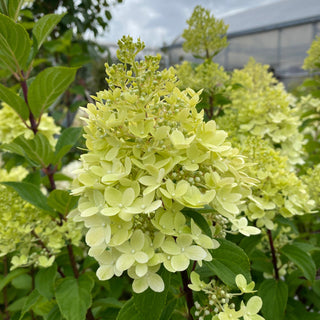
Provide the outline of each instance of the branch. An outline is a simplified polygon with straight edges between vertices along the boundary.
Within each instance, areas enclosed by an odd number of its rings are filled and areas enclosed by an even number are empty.
[[[272,261],[273,267],[275,274],[275,279],[278,280],[279,280],[279,271],[277,265],[277,261],[276,252],[274,246],[271,230],[267,229],[267,233],[268,235],[269,241],[272,257]]]
[[[191,313],[191,309],[194,305],[194,303],[192,291],[188,286],[189,282],[189,279],[187,270],[185,270],[181,272],[181,279],[182,277],[184,296],[185,294],[188,310],[188,320],[193,320],[193,317]]]

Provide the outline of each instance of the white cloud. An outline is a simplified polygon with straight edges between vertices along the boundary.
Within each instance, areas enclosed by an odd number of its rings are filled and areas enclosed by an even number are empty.
[[[123,4],[118,4],[111,9],[112,19],[109,26],[109,30],[102,35],[99,40],[108,43],[115,43],[124,35],[130,35],[135,39],[139,37],[150,47],[158,47],[166,43],[171,43],[175,38],[181,34],[186,25],[186,20],[190,17],[195,6],[200,5],[210,10],[215,16],[220,17],[228,13],[237,11],[242,9],[276,1],[278,0],[197,0],[124,0]]]

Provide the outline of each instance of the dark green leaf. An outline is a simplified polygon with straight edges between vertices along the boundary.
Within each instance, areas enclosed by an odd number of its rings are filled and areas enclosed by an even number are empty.
[[[150,320],[155,320],[159,319],[165,306],[167,298],[167,294],[170,286],[171,273],[164,268],[162,268],[159,273],[163,280],[164,280],[165,288],[163,292],[154,292],[149,288],[145,291],[139,294],[133,293],[134,300],[134,304],[140,317],[139,319]]]
[[[13,109],[18,113],[23,120],[27,120],[29,116],[29,112],[28,107],[23,99],[14,92],[8,88],[0,84],[0,100],[1,100],[6,103]]]
[[[281,249],[281,253],[283,254],[299,268],[302,272],[305,277],[312,282],[315,280],[316,272],[316,267],[314,262],[311,256],[306,252],[301,249],[297,246],[293,244],[292,246],[288,244]]]
[[[288,289],[286,284],[280,280],[268,279],[269,280],[264,280],[260,286],[258,291],[258,295],[262,298],[263,302],[262,309],[262,313],[266,320],[284,320],[284,313],[286,308],[288,296]]]
[[[222,94],[217,94],[214,96],[215,102],[216,104],[221,105],[226,105],[231,103],[231,100],[229,98]]]
[[[126,302],[119,312],[117,317],[116,320],[141,320],[134,303],[134,298],[131,298],[130,300]]]
[[[119,309],[123,307],[123,303],[117,299],[113,297],[107,297],[109,298],[97,299],[93,302],[93,307],[99,307],[97,306],[108,307],[117,308]]]
[[[291,298],[288,301],[287,309],[286,311],[285,320],[302,320],[300,319],[307,320],[319,320],[319,313],[312,312],[308,310],[307,310],[305,305],[299,301],[298,301]]]
[[[20,268],[21,269],[16,269],[12,271],[4,277],[5,278],[0,279],[0,293],[4,287],[8,284],[15,278],[23,274],[28,273],[28,271],[29,270]]]
[[[9,12],[9,16],[16,22],[19,16],[20,9],[24,2],[24,0],[10,0],[8,4],[10,5],[8,6]]]
[[[20,197],[35,206],[43,210],[47,211],[52,212],[52,210],[47,204],[47,199],[40,190],[40,189],[35,186],[34,184],[23,182],[0,182],[3,184],[7,186],[11,187],[18,193]]]
[[[175,308],[177,303],[177,299],[175,298],[174,298],[167,302],[165,307],[164,307],[163,311],[159,320],[165,320],[170,319],[171,316]]]
[[[47,298],[47,299],[51,299],[53,297],[54,293],[53,286],[57,273],[57,265],[53,264],[51,267],[42,269],[39,270],[35,277],[35,287],[41,295]]]
[[[62,13],[64,14],[49,14],[42,17],[36,22],[32,31],[34,36],[37,40],[37,49],[39,49],[44,41],[46,40],[49,35],[53,30],[55,26],[59,23],[62,18],[66,13]]]
[[[227,285],[231,287],[235,287],[235,279],[236,275],[241,274],[246,278],[249,283],[251,280],[250,269],[250,265],[249,260],[244,250],[235,244],[227,240],[223,239],[218,239],[220,247],[214,250],[209,250],[212,256],[212,260],[208,262],[204,261],[205,265]]]
[[[40,188],[41,181],[41,177],[40,170],[35,170],[37,171],[30,172],[27,176],[27,177],[23,179],[23,182],[31,183]]]
[[[37,118],[48,108],[56,101],[59,96],[65,92],[65,91],[74,80],[78,68],[55,67],[51,67],[46,69],[38,74],[35,79],[29,87],[28,98],[30,108],[35,117]]]
[[[193,209],[189,208],[184,208],[182,211],[183,214],[188,217],[192,218],[194,221],[199,227],[207,236],[212,237],[212,233],[207,221],[206,220],[201,213]]]
[[[246,253],[250,258],[250,254],[254,251],[256,247],[261,241],[261,235],[253,235],[255,236],[245,237],[247,236],[243,237],[243,238],[239,244],[239,245]]]
[[[273,274],[273,267],[271,261],[271,259],[264,253],[260,250],[253,250],[250,255],[251,265],[252,269],[257,271],[269,273],[267,274]]]
[[[0,1],[0,13],[3,13],[4,15],[8,15],[8,0],[2,0],[4,1]]]
[[[76,204],[78,200],[78,198],[70,195],[68,191],[64,190],[53,190],[50,194],[48,198],[48,204],[54,209],[65,216],[65,215],[69,213],[71,209],[73,209]]]
[[[47,316],[46,320],[63,320],[63,318],[61,314],[58,306],[56,304],[50,311]]]
[[[59,284],[56,289],[55,294],[56,299],[60,310],[63,316],[68,320],[85,320],[87,311],[91,305],[92,301],[91,291],[94,285],[94,281],[90,277],[83,273],[78,279],[69,277],[64,278]]]
[[[55,156],[56,160],[55,161],[57,162],[75,145],[82,134],[82,128],[80,127],[71,127],[66,129],[65,129],[60,136],[57,142],[55,150]]]
[[[5,150],[10,151],[19,155],[23,156],[29,160],[33,164],[39,165],[43,168],[47,167],[53,159],[54,154],[52,150],[51,146],[46,136],[38,132],[33,139],[27,139],[22,135],[18,137],[11,143],[2,145],[1,148]]]
[[[9,69],[12,74],[24,68],[28,57],[31,46],[29,37],[25,29],[20,25],[16,23],[8,17],[0,13],[0,66],[4,69]]]
[[[32,288],[32,278],[30,275],[26,274],[23,274],[17,277],[12,280],[12,284],[15,288],[23,290],[31,290]]]
[[[23,317],[38,301],[40,297],[39,291],[35,290],[33,291],[32,291],[30,295],[29,295],[25,301],[19,320],[23,319]]]

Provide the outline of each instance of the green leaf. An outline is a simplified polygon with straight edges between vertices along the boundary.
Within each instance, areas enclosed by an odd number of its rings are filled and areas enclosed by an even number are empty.
[[[8,15],[8,0],[0,0],[0,13],[2,13],[6,15]]]
[[[55,296],[60,310],[63,316],[68,320],[86,320],[86,313],[92,302],[91,291],[94,285],[94,281],[90,277],[83,273],[78,279],[70,277],[67,277],[62,280],[57,287],[55,292]]]
[[[38,291],[36,290],[34,290],[27,298],[22,309],[21,314],[19,320],[22,320],[24,316],[38,301],[40,297],[40,295]]]
[[[28,291],[32,289],[32,278],[30,275],[26,274],[23,274],[17,277],[12,280],[12,286],[13,286],[17,289],[25,290],[29,290]]]
[[[117,317],[116,320],[141,320],[134,303],[134,298],[131,298],[130,300],[126,302],[119,312]]]
[[[47,320],[63,320],[63,318],[61,314],[58,306],[56,304],[50,311],[46,319]]]
[[[54,157],[53,158],[54,152],[53,154],[52,148],[46,136],[38,132],[33,139],[27,139],[22,135],[16,138],[13,142],[9,144],[5,144],[0,147],[3,149],[15,153],[24,157],[28,159],[32,165],[39,165],[43,168],[47,167],[50,164]]]
[[[67,214],[71,211],[70,210],[74,208],[78,200],[78,197],[71,196],[68,191],[64,190],[53,190],[50,194],[48,198],[48,204],[54,209],[65,216]]]
[[[319,313],[309,311],[303,303],[299,301],[289,298],[286,313],[286,320],[302,320],[300,319],[307,320],[319,320]]]
[[[35,206],[43,210],[47,211],[52,212],[52,210],[47,204],[47,199],[43,193],[33,184],[25,182],[2,182],[0,183],[10,187],[11,187],[18,193],[20,197]]]
[[[261,241],[261,235],[257,235],[248,237],[247,236],[243,237],[243,238],[239,244],[239,245],[246,253],[250,258],[250,254],[254,251],[256,247]]]
[[[4,69],[9,69],[13,73],[20,71],[18,70],[24,69],[31,48],[30,41],[29,37],[25,29],[20,25],[16,23],[8,17],[0,13],[0,67]]]
[[[14,279],[19,276],[23,274],[28,273],[28,271],[29,270],[20,268],[21,269],[16,269],[12,271],[3,278],[0,281],[0,291],[2,291],[2,289]]]
[[[64,14],[49,14],[42,17],[35,23],[33,30],[33,34],[37,41],[37,49],[39,49],[44,41],[46,40],[49,35],[53,30],[55,26],[59,23],[62,18],[66,13],[62,13]]]
[[[28,95],[28,100],[30,108],[35,117],[37,118],[47,109],[53,104],[60,95],[64,93],[69,86],[74,80],[78,68],[54,67],[50,67],[39,73],[31,84],[29,88]]]
[[[23,120],[27,120],[29,116],[29,112],[28,107],[23,99],[19,96],[13,91],[6,87],[1,84],[0,85],[0,100],[1,100],[6,103],[13,109],[18,113]]]
[[[251,282],[250,265],[249,259],[244,250],[235,244],[227,240],[223,239],[216,239],[220,242],[220,247],[214,250],[210,250],[213,260],[208,262],[206,261],[203,263],[227,285],[231,287],[236,287],[235,282],[235,278],[237,274],[242,274],[246,278],[248,283]]]
[[[45,297],[50,300],[53,297],[54,293],[53,285],[57,274],[57,265],[54,263],[51,267],[42,269],[39,270],[35,277],[35,287],[41,295]]]
[[[9,15],[16,23],[19,16],[19,13],[24,2],[24,0],[10,0],[8,4],[10,5],[8,7],[9,11]]]
[[[170,283],[171,273],[164,268],[162,268],[159,273],[163,280],[164,280],[165,288],[163,292],[154,292],[149,288],[144,292],[137,294],[133,293],[135,309],[136,308],[139,315],[139,319],[150,320],[155,320],[159,319],[166,304],[168,289],[169,291]]]
[[[177,303],[177,299],[175,298],[174,298],[167,302],[165,307],[162,312],[160,319],[161,320],[165,320],[170,319],[171,316],[175,308]]]
[[[312,282],[315,280],[316,272],[316,267],[314,262],[311,256],[306,252],[295,245],[291,245],[287,244],[281,249],[281,253],[284,255],[298,267],[302,272],[305,277]]]
[[[78,140],[81,136],[83,132],[83,131],[81,127],[72,127],[65,129],[60,136],[57,142],[55,150],[55,162],[58,162],[63,156],[69,152],[72,147],[76,144]]]
[[[262,313],[266,320],[282,320],[284,317],[284,313],[286,308],[288,296],[288,289],[286,284],[280,280],[268,279],[269,280],[264,280],[260,286],[258,291],[258,295],[262,298],[263,302],[262,309],[261,308]]]
[[[208,223],[201,213],[193,209],[189,208],[184,208],[182,211],[183,214],[188,217],[192,218],[194,221],[198,226],[207,236],[212,237],[212,233],[208,224]]]

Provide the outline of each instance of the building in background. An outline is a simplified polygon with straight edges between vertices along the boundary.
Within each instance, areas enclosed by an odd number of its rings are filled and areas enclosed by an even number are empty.
[[[320,35],[320,0],[278,0],[280,1],[264,5],[235,14],[223,17],[226,24],[229,24],[228,34],[229,46],[213,59],[218,63],[223,65],[226,70],[231,70],[235,68],[242,68],[247,62],[250,57],[254,57],[257,62],[270,65],[276,76],[288,86],[293,85],[300,82],[302,78],[306,76],[306,72],[301,69],[307,51],[316,35]],[[186,54],[182,49],[183,37],[178,37],[171,45],[163,48],[169,65],[177,64],[184,60],[197,61],[190,54]]]

